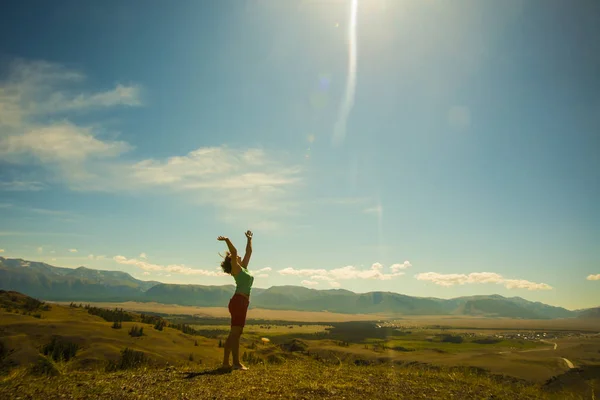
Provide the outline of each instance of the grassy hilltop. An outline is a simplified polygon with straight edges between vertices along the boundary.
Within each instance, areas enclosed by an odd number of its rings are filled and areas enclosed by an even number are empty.
[[[42,303],[19,293],[0,291],[0,398],[45,399],[104,399],[157,398],[192,399],[196,398],[237,399],[250,398],[349,399],[353,398],[384,399],[447,398],[466,399],[588,399],[600,385],[593,375],[581,378],[582,373],[571,371],[567,387],[561,377],[545,384],[491,373],[480,368],[461,366],[438,366],[391,356],[427,352],[418,336],[410,336],[403,344],[415,350],[405,348],[392,341],[383,342],[376,337],[366,341],[359,338],[357,329],[345,330],[324,325],[296,325],[268,323],[248,326],[248,333],[244,335],[241,352],[250,371],[223,372],[216,370],[223,354],[218,342],[225,340],[226,331],[219,321],[190,326],[175,318],[168,321],[158,316],[117,310]],[[427,343],[450,357],[472,350],[474,346],[507,346],[511,343],[480,344],[465,339],[465,344],[436,339]],[[523,350],[535,349],[534,344],[524,344]],[[369,336],[378,336],[374,331],[362,328]],[[263,336],[268,336],[273,340],[261,342]],[[459,338],[452,334],[440,337]],[[357,337],[346,335],[351,330]]]

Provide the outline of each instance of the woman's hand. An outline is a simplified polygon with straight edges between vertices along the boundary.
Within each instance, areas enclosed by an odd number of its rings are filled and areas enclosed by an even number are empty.
[[[227,241],[228,239],[228,238],[223,236],[219,236],[217,239],[217,240],[222,241]]]
[[[245,235],[249,240],[252,239],[253,234],[249,229],[246,233],[245,231]]]

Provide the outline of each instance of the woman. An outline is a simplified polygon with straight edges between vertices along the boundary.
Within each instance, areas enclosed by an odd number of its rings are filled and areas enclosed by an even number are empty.
[[[245,324],[250,294],[254,278],[247,269],[248,264],[252,253],[252,232],[248,230],[245,234],[247,241],[245,256],[242,260],[238,255],[236,249],[227,237],[219,236],[218,241],[225,241],[228,247],[226,254],[221,266],[224,272],[233,276],[236,283],[236,289],[235,293],[231,299],[228,306],[231,317],[231,330],[225,343],[224,350],[223,368],[230,368],[242,370],[249,369],[239,361],[239,350],[240,338]],[[229,364],[229,356],[231,352],[233,360],[233,366]]]

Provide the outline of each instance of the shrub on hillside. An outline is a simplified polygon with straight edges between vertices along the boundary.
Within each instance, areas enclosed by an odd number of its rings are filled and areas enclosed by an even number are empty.
[[[56,376],[60,374],[60,372],[53,361],[49,357],[39,355],[37,360],[35,364],[31,367],[30,371],[32,375],[41,376],[41,375],[52,376]]]
[[[157,321],[155,325],[154,324],[154,329],[158,330],[159,331],[163,331],[163,328],[167,326],[167,325],[166,321],[161,319],[162,320]]]
[[[129,348],[124,348],[126,349],[122,350],[120,359],[118,362],[110,361],[106,368],[107,372],[130,369],[138,368],[149,362],[144,352],[134,350]]]
[[[73,342],[67,340],[58,336],[53,336],[50,342],[43,346],[41,350],[44,355],[49,356],[55,361],[68,361],[75,356],[79,348],[79,345]]]
[[[455,343],[459,344],[463,342],[464,340],[462,336],[457,335],[445,334],[446,335],[442,335],[441,342],[450,343]]]
[[[139,337],[143,336],[143,327],[139,327],[135,325],[129,330],[129,335],[133,337]]]
[[[198,331],[186,324],[170,324],[169,327],[179,330],[186,334],[193,335],[197,335]]]
[[[89,314],[95,315],[100,317],[109,322],[122,321],[133,321],[134,316],[130,313],[126,312],[121,308],[121,309],[116,308],[113,310],[103,308],[93,307],[89,305],[85,306]]]

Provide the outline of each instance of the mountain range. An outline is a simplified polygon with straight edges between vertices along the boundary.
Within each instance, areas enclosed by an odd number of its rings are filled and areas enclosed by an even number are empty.
[[[534,319],[568,318],[577,317],[600,318],[600,308],[571,311],[564,308],[529,301],[519,297],[504,297],[499,295],[471,296],[448,299],[414,297],[391,292],[356,293],[342,289],[319,290],[296,286],[274,286],[267,289],[253,288],[251,306],[255,308],[306,311],[325,311],[341,313],[384,313],[404,315],[445,315],[499,317]],[[40,299],[52,301],[74,301],[115,302],[134,301],[209,307],[226,305],[235,289],[233,285],[214,286],[166,284],[155,281],[144,281],[136,279],[127,273],[119,271],[104,271],[80,267],[75,269],[51,266],[45,263],[0,257],[0,289],[17,291]]]

